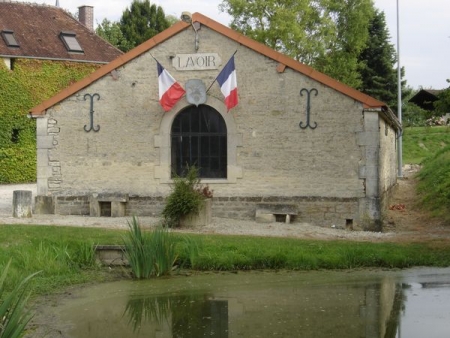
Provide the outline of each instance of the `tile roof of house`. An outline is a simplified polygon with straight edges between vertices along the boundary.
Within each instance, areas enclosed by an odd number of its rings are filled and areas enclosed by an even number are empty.
[[[82,62],[86,62],[107,63],[117,58],[122,52],[98,36],[74,18],[66,11],[60,8],[52,6],[27,3],[9,2],[0,2],[0,32],[8,31],[12,31],[20,47],[9,47],[1,36],[0,39],[0,57],[32,58],[62,60],[68,60]],[[84,52],[69,52],[60,37],[60,32],[70,32],[75,33],[77,40]]]
[[[382,109],[390,120],[399,128],[399,123],[386,104],[338,81],[324,74],[317,71],[310,67],[272,49],[229,28],[199,13],[194,13],[192,22],[197,22],[251,49],[276,61],[279,63],[277,70],[282,72],[286,66],[297,71],[363,104],[364,108],[369,109]],[[30,114],[31,117],[38,117],[44,115],[46,110],[54,105],[84,88],[119,67],[148,51],[159,44],[169,39],[184,29],[191,27],[191,24],[180,21],[159,34],[155,36],[108,64],[102,67],[87,77],[67,88],[55,96],[31,109]]]

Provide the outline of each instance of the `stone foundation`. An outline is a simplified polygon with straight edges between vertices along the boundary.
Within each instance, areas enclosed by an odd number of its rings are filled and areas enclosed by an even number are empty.
[[[344,229],[367,229],[361,226],[363,219],[359,216],[360,198],[340,198],[306,197],[298,196],[290,197],[270,196],[268,197],[212,197],[212,217],[247,220],[255,220],[256,212],[259,206],[264,203],[277,204],[288,204],[296,207],[297,214],[290,216],[290,223],[308,223],[325,227],[332,227]],[[120,215],[116,214],[111,210],[111,214],[106,216],[147,216],[160,217],[165,204],[165,198],[161,196],[152,197],[148,196],[129,196],[127,200],[120,200]],[[52,202],[45,201],[54,207],[54,214],[71,215],[101,216],[100,209],[95,215],[91,215],[92,203],[92,195],[87,196],[54,196]],[[275,217],[276,221],[284,222],[285,218],[279,220]],[[42,197],[38,195],[36,202]],[[102,202],[97,199],[97,203]]]

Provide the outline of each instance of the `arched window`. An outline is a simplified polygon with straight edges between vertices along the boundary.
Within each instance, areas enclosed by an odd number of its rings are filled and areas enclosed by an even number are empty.
[[[187,166],[195,166],[199,168],[199,174],[200,178],[227,178],[227,130],[225,122],[220,113],[210,106],[204,105],[197,106],[189,106],[178,114],[174,119],[171,130],[171,161],[172,171],[178,175],[183,176]]]

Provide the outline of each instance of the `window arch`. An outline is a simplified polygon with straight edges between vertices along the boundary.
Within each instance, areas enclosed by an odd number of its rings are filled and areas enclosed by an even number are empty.
[[[199,169],[199,178],[227,178],[227,126],[221,114],[216,110],[210,106],[206,105],[199,106],[190,106],[181,111],[175,118],[172,124],[171,131],[171,165],[172,173],[182,176],[185,172],[187,166],[196,165]]]

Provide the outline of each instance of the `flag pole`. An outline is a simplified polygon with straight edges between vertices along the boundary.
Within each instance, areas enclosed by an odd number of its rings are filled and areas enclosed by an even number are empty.
[[[398,102],[398,109],[397,107],[398,115],[398,119],[400,123],[400,126],[402,129],[398,138],[398,176],[399,178],[403,177],[402,170],[402,135],[403,131],[402,118],[402,96],[401,75],[400,52],[400,43],[399,20],[399,0],[397,0],[397,64],[398,70],[397,68],[397,72]]]
[[[211,84],[206,91],[207,94],[208,92],[211,88],[217,79],[218,75]],[[237,49],[231,56],[228,60],[227,63],[228,63],[231,58],[237,53]],[[222,67],[222,69],[221,72],[223,69]],[[220,76],[220,71],[219,74]]]

